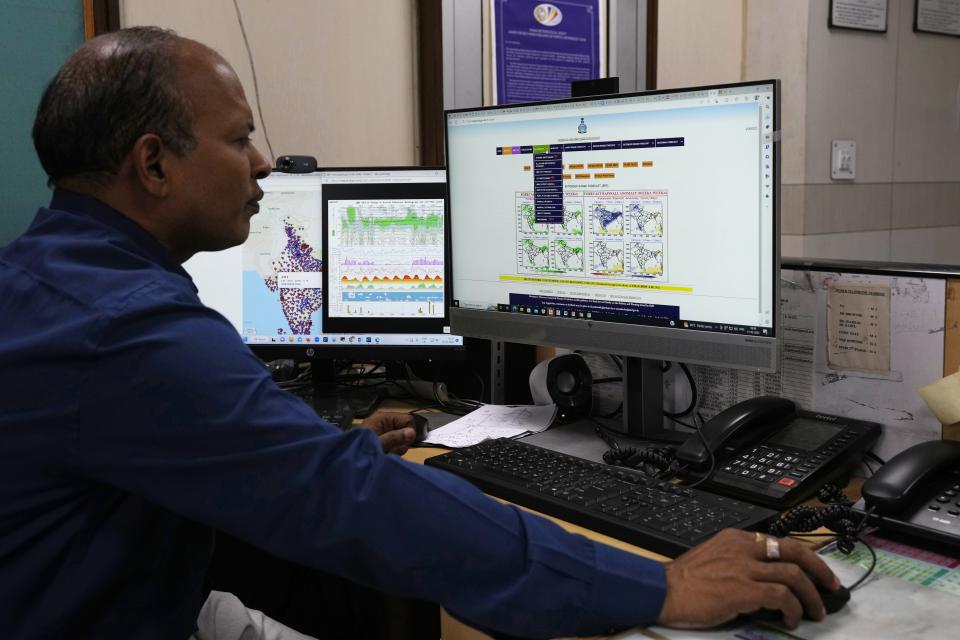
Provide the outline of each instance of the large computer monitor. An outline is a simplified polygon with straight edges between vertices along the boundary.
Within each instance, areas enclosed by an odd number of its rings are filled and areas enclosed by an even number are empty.
[[[779,83],[773,80],[446,112],[449,229],[452,252],[452,328],[457,334],[628,355],[625,371],[625,427],[630,433],[659,434],[663,427],[661,360],[699,363],[766,371],[776,371],[779,298]]]
[[[315,380],[330,383],[331,363],[349,359],[382,360],[439,359],[462,357],[463,339],[449,331],[445,221],[444,217],[445,171],[441,168],[402,167],[398,168],[330,168],[307,174],[274,173],[259,183],[265,194],[258,214],[252,218],[249,238],[243,245],[220,252],[199,254],[183,265],[196,282],[202,302],[222,313],[234,326],[252,350],[265,360],[286,358],[313,361]]]

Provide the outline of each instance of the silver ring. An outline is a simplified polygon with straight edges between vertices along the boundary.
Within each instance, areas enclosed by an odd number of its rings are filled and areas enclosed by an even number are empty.
[[[777,561],[781,558],[780,542],[778,539],[772,536],[765,536],[766,559],[769,561]]]

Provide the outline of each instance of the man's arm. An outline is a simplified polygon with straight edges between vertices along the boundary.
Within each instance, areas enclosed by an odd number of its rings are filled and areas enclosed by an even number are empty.
[[[355,429],[344,433],[322,422],[305,403],[278,389],[229,324],[214,312],[182,301],[168,303],[146,302],[161,297],[145,292],[140,310],[134,303],[104,329],[94,374],[82,391],[81,429],[77,435],[78,458],[84,474],[148,500],[179,515],[222,530],[277,555],[382,589],[442,603],[450,612],[480,629],[526,637],[590,634],[653,621],[661,610],[666,579],[662,565],[568,534],[549,521],[492,500],[458,477],[383,453],[381,443],[369,429]]]
[[[382,444],[370,429],[355,429],[345,433],[321,422],[305,403],[278,389],[229,324],[211,310],[181,302],[130,310],[104,330],[96,372],[83,392],[83,417],[77,441],[84,470],[95,478],[142,497],[183,516],[223,530],[279,556],[383,589],[442,603],[453,614],[481,630],[527,637],[594,634],[659,620],[673,626],[708,626],[760,608],[781,609],[788,624],[796,624],[802,610],[816,620],[823,611],[810,579],[832,588],[836,578],[814,553],[791,541],[783,541],[783,562],[768,562],[752,533],[725,532],[666,566],[568,534],[547,520],[492,500],[461,479],[384,453]]]

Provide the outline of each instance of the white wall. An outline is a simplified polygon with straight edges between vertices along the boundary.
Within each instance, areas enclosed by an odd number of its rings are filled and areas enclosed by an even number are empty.
[[[960,38],[914,33],[911,27],[915,0],[888,0],[888,31],[884,34],[829,29],[827,0],[748,0],[716,2],[673,0],[660,3],[658,87],[777,77],[782,79],[782,227],[783,255],[955,264],[960,261]],[[857,141],[857,176],[854,182],[836,182],[830,179],[830,144],[835,137]],[[740,56],[741,76],[732,79],[733,56]]]
[[[960,120],[960,39],[912,32],[914,0],[888,0],[888,30],[886,35],[828,29],[826,3],[811,3],[809,17],[809,59],[806,185],[807,193],[804,239],[804,254],[815,257],[861,257],[870,259],[960,264]],[[852,183],[835,183],[829,177],[829,148],[833,138],[851,138],[857,141],[857,179]]]
[[[743,32],[743,0],[671,0],[658,2],[657,89],[739,81],[741,75]]]
[[[167,27],[218,50],[232,65],[241,79],[257,121],[256,143],[267,154],[264,132],[269,136],[274,155],[301,154],[314,155],[321,165],[406,165],[418,163],[419,147],[416,64],[416,16],[413,0],[285,0],[279,3],[262,0],[237,0],[257,76],[262,114],[257,106],[250,61],[233,0],[121,0],[123,26],[152,25]]]

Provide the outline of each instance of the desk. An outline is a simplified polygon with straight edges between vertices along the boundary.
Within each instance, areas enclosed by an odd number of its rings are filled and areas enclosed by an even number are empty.
[[[803,622],[792,637],[837,640],[857,637],[946,639],[957,637],[951,617],[957,603],[956,596],[887,576],[879,576],[867,582],[862,590],[857,590],[848,606],[819,623]],[[786,637],[772,628],[754,627],[748,630],[749,635],[740,635],[734,628],[692,632],[660,629],[648,632],[634,630],[616,636],[616,640],[642,640],[667,637],[676,640],[728,640],[747,637],[764,638]],[[566,530],[648,558],[664,561],[669,559],[640,548],[545,515]],[[441,629],[443,640],[490,640],[487,636],[453,619],[441,609]],[[861,576],[863,568],[827,559],[844,584],[850,584]],[[416,448],[403,457],[419,464],[431,456],[442,454],[445,450],[430,448]],[[854,480],[849,488],[852,493],[858,493],[862,482]],[[822,541],[809,541],[818,545]],[[658,635],[659,630],[667,636]]]
[[[578,534],[613,547],[662,562],[669,561],[669,558],[579,526],[535,511],[531,509],[525,509],[547,518],[556,523],[564,529],[572,533]],[[455,620],[441,610],[441,628],[444,640],[477,640],[489,637]],[[416,448],[410,450],[404,457],[409,461],[422,464],[428,458],[445,453],[446,449],[430,448]],[[805,538],[804,541],[812,546],[818,546],[823,543],[824,539],[815,539]],[[859,490],[860,482],[851,488],[855,491]]]

